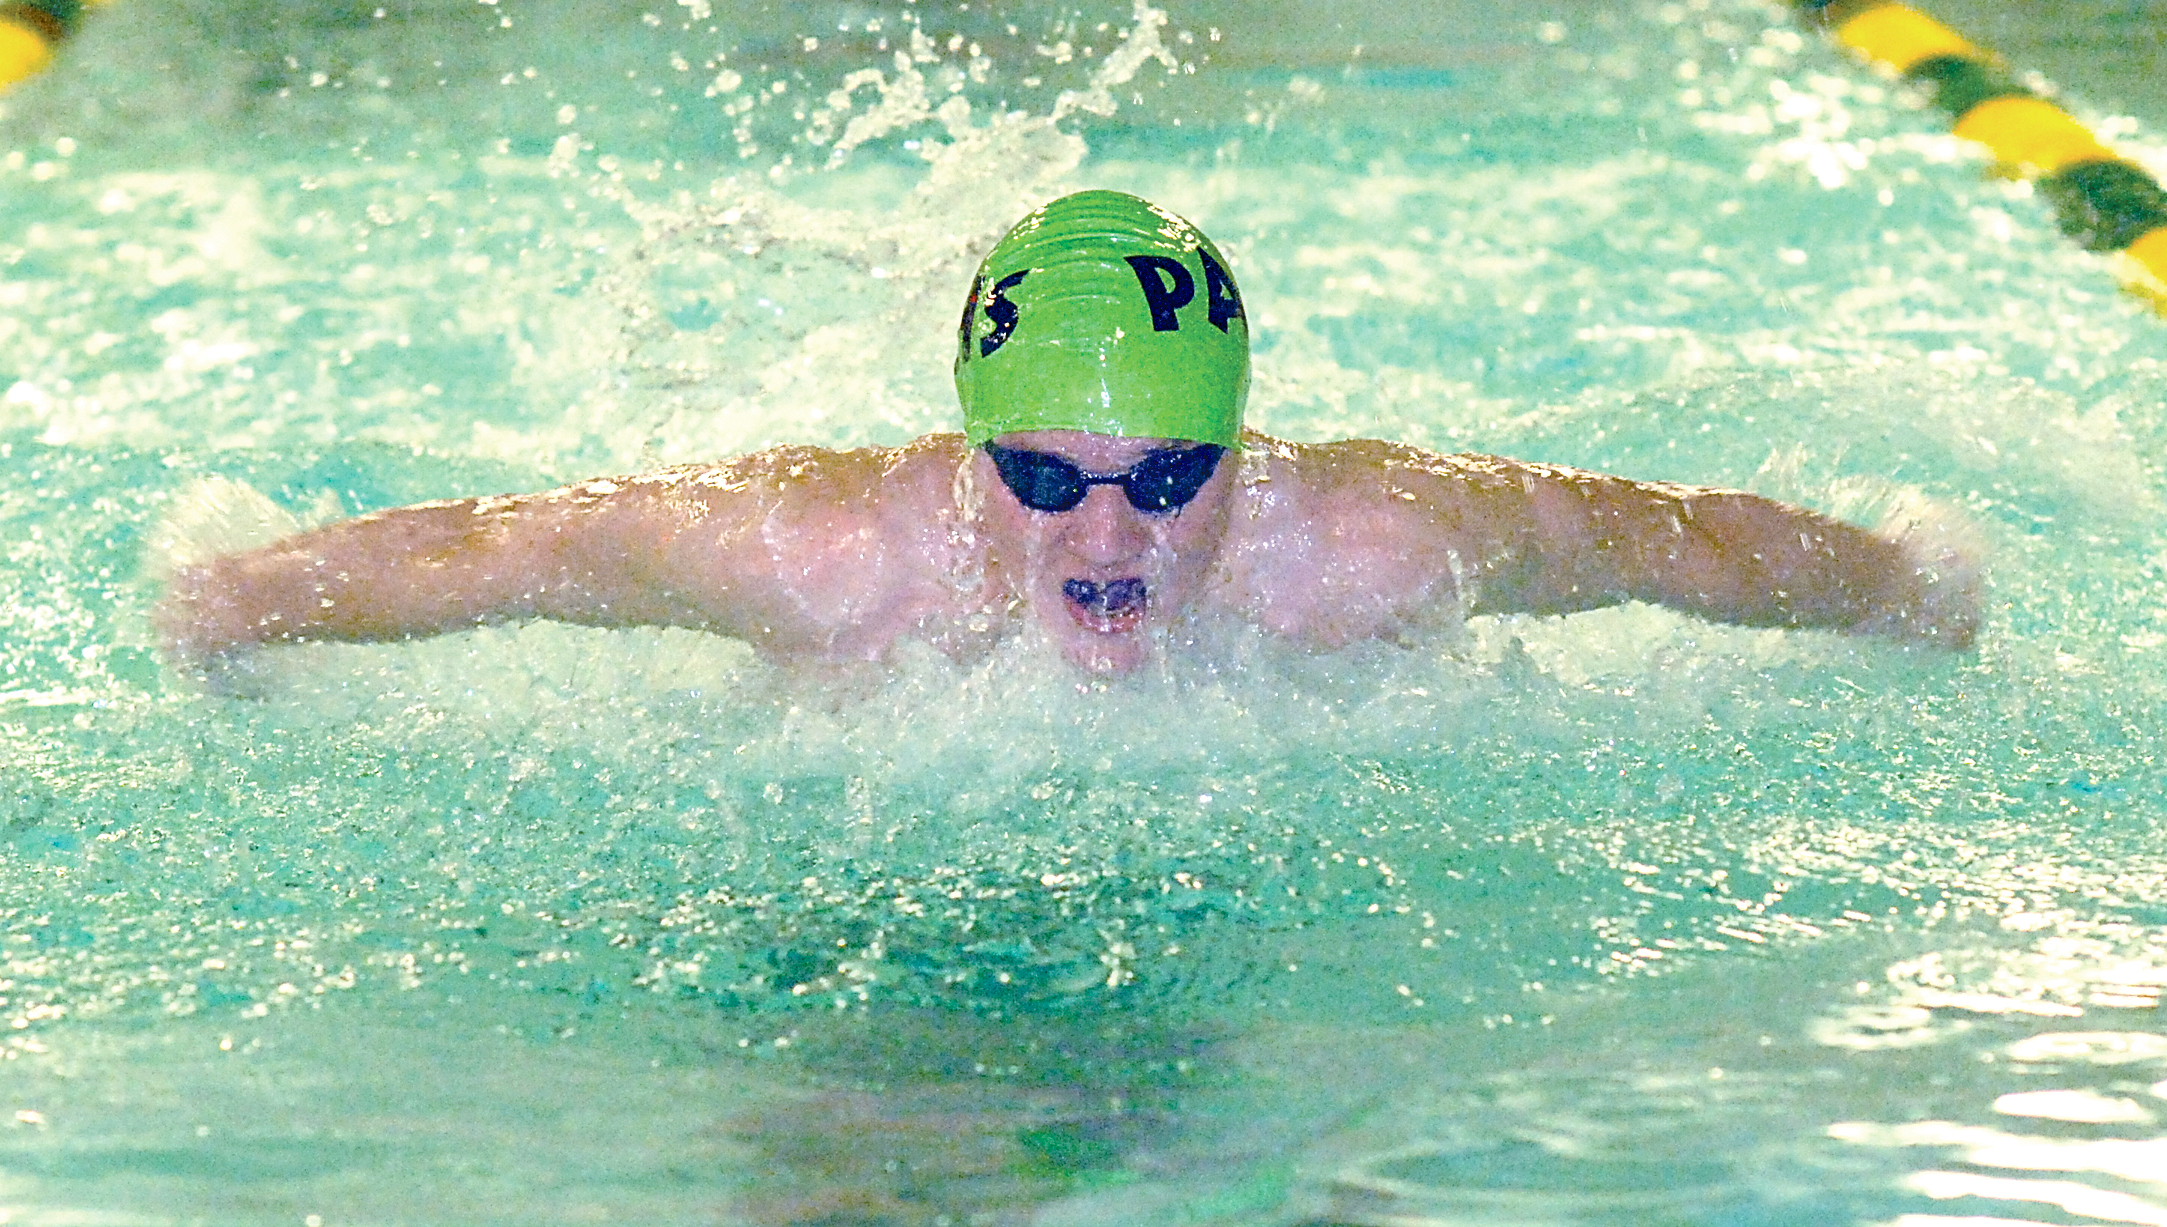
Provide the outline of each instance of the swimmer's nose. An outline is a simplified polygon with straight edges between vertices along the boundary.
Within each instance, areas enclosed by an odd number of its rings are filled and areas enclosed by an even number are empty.
[[[1064,535],[1069,548],[1084,560],[1096,563],[1112,563],[1132,558],[1151,547],[1153,538],[1147,519],[1128,502],[1125,492],[1116,486],[1102,485],[1091,488],[1082,503],[1064,515]]]

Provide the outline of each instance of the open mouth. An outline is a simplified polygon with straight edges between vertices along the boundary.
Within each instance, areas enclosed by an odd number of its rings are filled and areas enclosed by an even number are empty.
[[[1135,630],[1143,622],[1148,604],[1147,584],[1142,579],[1131,577],[1101,583],[1072,578],[1064,582],[1063,591],[1072,617],[1084,628],[1103,634],[1117,634]]]

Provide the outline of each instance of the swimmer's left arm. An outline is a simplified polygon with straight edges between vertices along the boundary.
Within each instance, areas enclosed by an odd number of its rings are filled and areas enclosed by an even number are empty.
[[[1915,534],[1874,532],[1818,513],[1741,491],[1641,482],[1560,467],[1480,457],[1452,457],[1456,535],[1476,542],[1468,565],[1469,612],[1565,613],[1639,599],[1715,620],[1750,626],[1812,628],[1879,634],[1962,650],[1971,646],[1979,621],[1976,569],[1959,549],[1926,547]]]

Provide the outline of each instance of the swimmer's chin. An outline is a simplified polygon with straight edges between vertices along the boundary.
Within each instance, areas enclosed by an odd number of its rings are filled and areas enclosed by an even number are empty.
[[[1069,605],[1067,625],[1057,636],[1065,656],[1071,664],[1082,672],[1096,676],[1119,676],[1133,672],[1150,657],[1154,649],[1154,638],[1146,632],[1147,621],[1141,604],[1136,608],[1113,617],[1095,616]]]
[[[1065,657],[1079,672],[1098,677],[1121,677],[1135,672],[1150,656],[1150,648],[1144,636],[1133,635],[1094,637],[1067,642],[1063,647]]]

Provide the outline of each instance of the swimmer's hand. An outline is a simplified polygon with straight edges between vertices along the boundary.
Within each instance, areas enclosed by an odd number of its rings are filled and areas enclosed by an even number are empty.
[[[180,672],[206,682],[215,690],[244,689],[223,683],[247,671],[251,646],[261,637],[252,633],[232,594],[221,588],[213,571],[223,557],[244,553],[294,535],[304,526],[301,519],[244,482],[215,477],[196,482],[178,495],[151,533],[144,565],[151,578],[164,582],[167,596],[151,612],[154,630],[168,662]],[[314,519],[337,514],[335,498],[310,512]]]
[[[152,624],[169,670],[210,694],[240,698],[263,697],[272,678],[269,661],[257,651],[263,637],[226,594],[220,592],[210,567],[199,566],[180,569],[168,577],[167,596],[151,611]]]
[[[1951,512],[1923,503],[1902,507],[1881,525],[1876,535],[1900,549],[1901,559],[1880,607],[1849,628],[1852,632],[1885,636],[1960,651],[1972,649],[1980,627],[1982,603],[1981,547],[1974,532]]]
[[[256,640],[229,596],[219,593],[211,583],[211,568],[201,565],[177,568],[167,579],[167,596],[152,610],[151,619],[167,661],[178,671],[201,678],[219,674],[229,662],[244,655]]]

